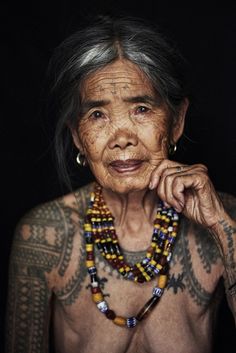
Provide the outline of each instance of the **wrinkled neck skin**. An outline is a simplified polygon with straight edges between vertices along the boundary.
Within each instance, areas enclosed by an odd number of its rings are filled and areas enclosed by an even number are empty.
[[[149,190],[147,189],[139,191],[134,191],[124,194],[118,194],[109,189],[103,189],[103,195],[106,203],[112,214],[115,218],[115,225],[117,234],[119,239],[124,241],[123,245],[125,246],[126,242],[124,240],[129,238],[130,240],[139,238],[140,247],[136,244],[138,248],[142,248],[137,250],[144,250],[150,243],[150,238],[153,227],[153,222],[155,218],[158,199],[155,190]],[[131,246],[129,250],[135,250],[135,247]],[[128,248],[129,246],[129,242],[127,242]]]

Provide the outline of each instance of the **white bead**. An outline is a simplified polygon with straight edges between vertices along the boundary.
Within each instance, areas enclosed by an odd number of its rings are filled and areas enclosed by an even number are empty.
[[[97,288],[98,286],[98,282],[91,282],[91,286],[94,288]]]
[[[107,311],[108,310],[108,306],[106,302],[107,301],[103,301],[97,304],[97,308],[103,313]]]
[[[172,254],[171,252],[170,252],[167,257],[167,261],[169,262],[171,260]]]

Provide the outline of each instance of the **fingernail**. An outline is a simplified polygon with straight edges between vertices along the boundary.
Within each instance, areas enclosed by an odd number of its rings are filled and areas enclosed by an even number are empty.
[[[149,183],[149,189],[152,190],[154,189],[154,185],[152,181]]]

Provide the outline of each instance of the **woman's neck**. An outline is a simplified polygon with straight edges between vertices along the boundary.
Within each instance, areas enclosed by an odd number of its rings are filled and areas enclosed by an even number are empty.
[[[145,248],[146,244],[150,244],[150,239],[153,227],[153,222],[155,218],[157,203],[158,199],[155,191],[147,190],[131,192],[127,194],[123,195],[115,193],[112,191],[107,189],[103,189],[103,195],[106,203],[112,214],[115,218],[115,225],[118,236],[121,242],[124,241],[123,245],[127,248],[125,245],[125,239],[135,239],[140,241],[140,247],[137,243],[137,247]],[[131,246],[127,242],[128,248]]]

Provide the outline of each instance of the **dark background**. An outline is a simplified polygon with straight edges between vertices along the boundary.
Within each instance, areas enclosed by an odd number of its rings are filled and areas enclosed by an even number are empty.
[[[178,45],[191,67],[190,81],[192,86],[193,96],[191,107],[187,118],[185,136],[180,145],[176,158],[187,163],[201,162],[208,166],[210,175],[217,189],[236,195],[236,124],[235,120],[236,112],[235,96],[236,68],[236,11],[233,5],[218,5],[205,2],[184,3],[172,1],[154,1],[146,0],[142,2],[132,1],[54,1],[11,2],[1,6],[1,56],[3,60],[1,67],[1,82],[3,86],[3,101],[1,105],[1,126],[0,133],[1,149],[1,223],[1,309],[1,342],[0,351],[3,351],[3,333],[7,278],[7,267],[12,236],[16,223],[25,212],[34,206],[58,196],[65,192],[58,182],[52,149],[53,135],[53,127],[41,108],[44,103],[44,79],[47,65],[53,49],[83,21],[93,14],[124,14],[142,17],[156,22]],[[234,352],[236,342],[232,316],[224,300],[220,312],[220,321],[217,333],[215,352]],[[88,180],[86,174],[78,171],[77,186],[84,185]]]

